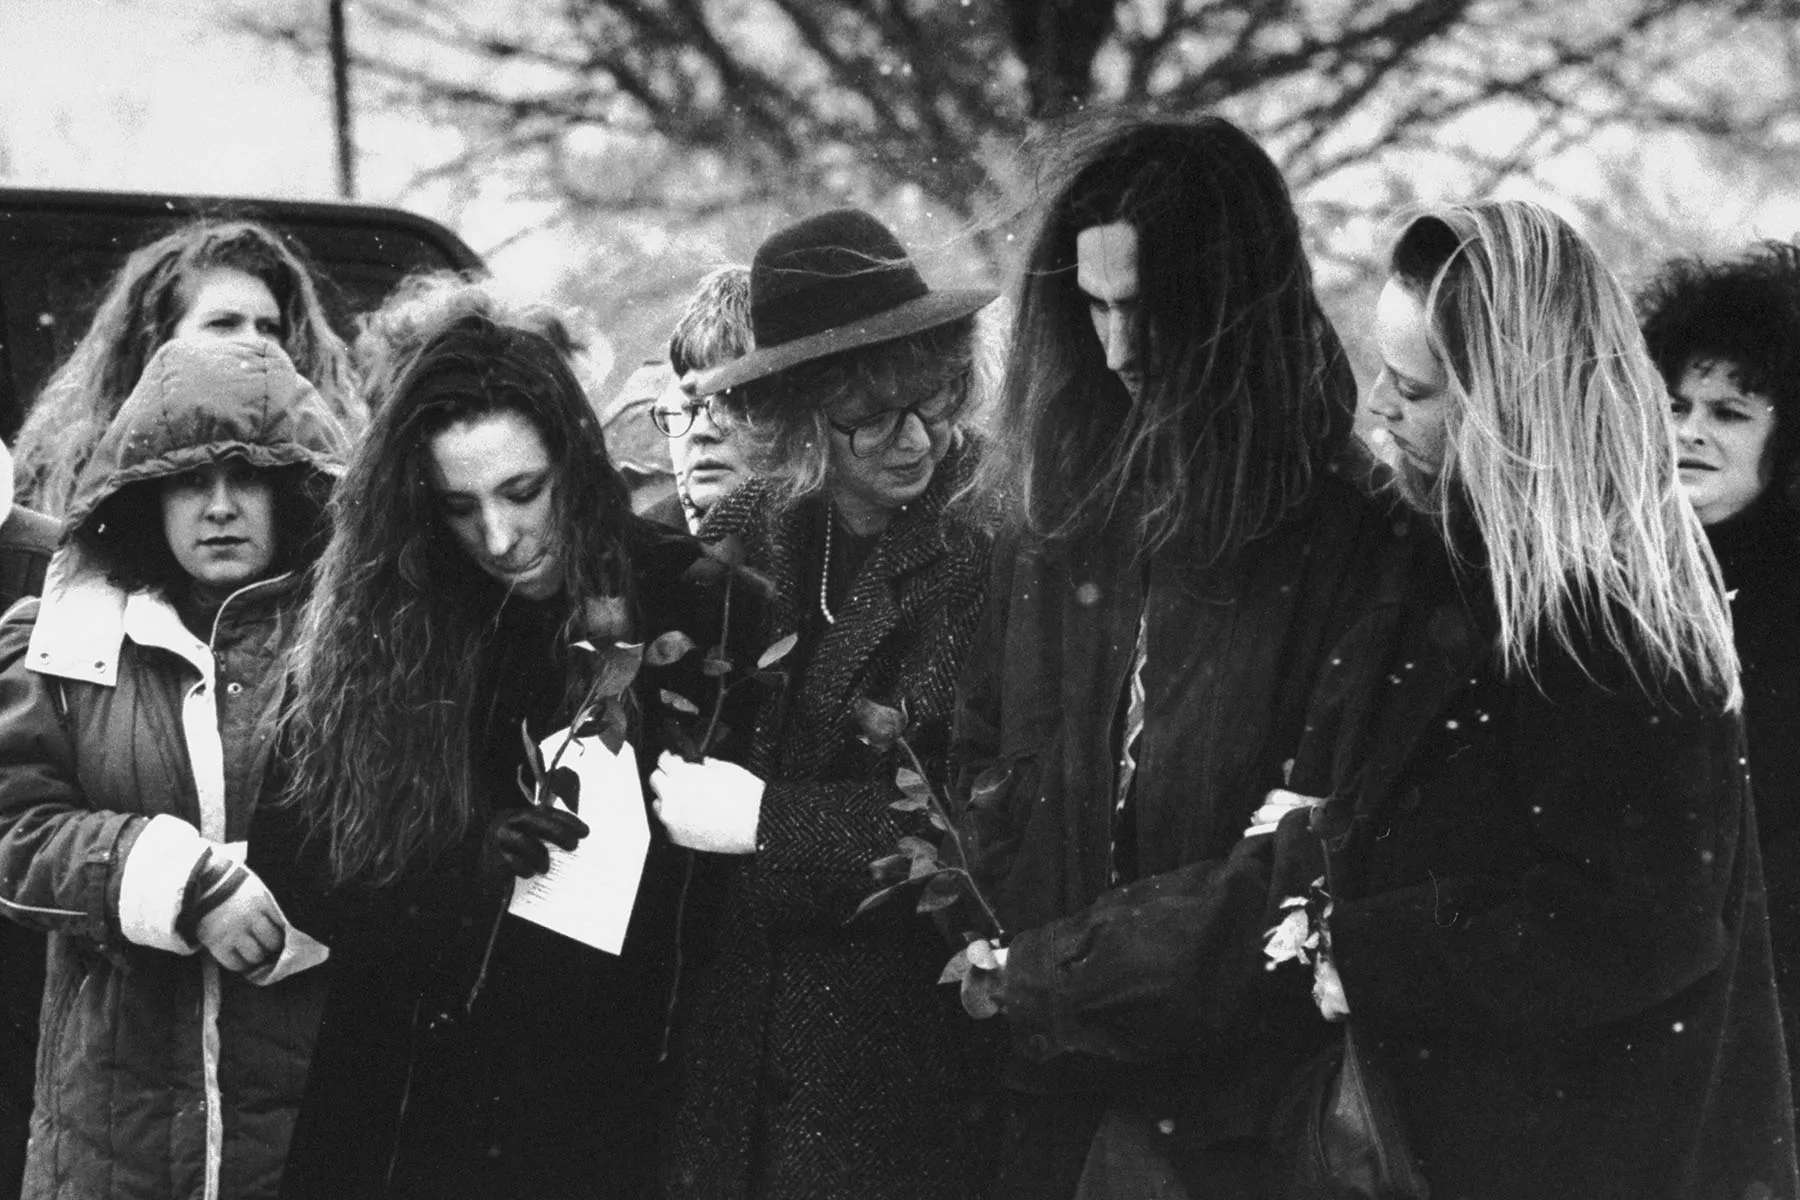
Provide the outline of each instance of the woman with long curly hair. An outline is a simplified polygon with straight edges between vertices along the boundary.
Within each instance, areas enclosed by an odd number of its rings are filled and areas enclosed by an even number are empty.
[[[1791,1075],[1800,1080],[1800,736],[1800,552],[1800,245],[1766,242],[1725,260],[1676,259],[1664,265],[1639,293],[1637,303],[1649,349],[1670,391],[1682,486],[1704,525],[1730,597],[1735,641],[1743,673],[1746,730],[1769,903],[1777,982],[1782,1001]]]
[[[1724,592],[1678,474],[1665,393],[1623,289],[1571,225],[1534,203],[1503,201],[1437,208],[1409,222],[1396,243],[1375,317],[1383,370],[1370,403],[1398,469],[1402,494],[1439,535],[1420,558],[1389,674],[1367,698],[1360,769],[1340,775],[1322,810],[1289,818],[1322,832],[1334,883],[1319,997],[1390,1078],[1415,1159],[1434,1195],[1700,1197],[1796,1194],[1793,1134],[1741,720],[1739,674]]]
[[[587,686],[594,646],[648,641],[677,627],[710,646],[720,620],[717,590],[681,578],[701,556],[698,543],[635,518],[569,359],[570,338],[553,311],[508,307],[484,283],[446,281],[399,297],[425,313],[387,323],[406,332],[401,360],[373,400],[374,418],[333,503],[336,525],[301,632],[285,733],[295,765],[288,792],[312,837],[337,904],[336,976],[288,1176],[289,1195],[495,1196],[638,1195],[650,1186],[656,1137],[651,1099],[675,969],[680,858],[664,843],[653,845],[620,955],[607,955],[500,912],[514,879],[546,870],[549,844],[571,850],[588,828],[575,814],[529,805],[518,782],[530,772],[521,738],[535,743],[570,725]],[[636,688],[628,740],[641,744],[655,711],[657,688]],[[638,788],[631,797],[586,796],[582,813],[606,803],[644,805]]]
[[[99,440],[157,348],[175,336],[215,336],[266,341],[283,349],[348,431],[356,431],[367,416],[353,389],[345,347],[327,322],[309,268],[280,235],[256,222],[205,220],[190,223],[134,251],[112,279],[85,334],[35,399],[14,444],[16,500],[22,504],[60,518],[69,506],[77,480]]]

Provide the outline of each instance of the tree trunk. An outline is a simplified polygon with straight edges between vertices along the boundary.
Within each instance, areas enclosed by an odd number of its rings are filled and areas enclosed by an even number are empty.
[[[1115,23],[1114,4],[1107,0],[1006,0],[1012,42],[1026,68],[1029,92],[1029,116],[1034,120],[1051,120],[1083,106],[1092,88],[1092,63]]]
[[[333,101],[338,192],[343,199],[350,200],[356,198],[355,157],[349,91],[349,60],[346,26],[345,0],[328,0],[330,54],[333,82]]]

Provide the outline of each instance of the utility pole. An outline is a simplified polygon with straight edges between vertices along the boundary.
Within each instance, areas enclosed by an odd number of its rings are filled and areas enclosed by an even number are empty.
[[[328,0],[330,53],[333,79],[333,97],[338,189],[341,198],[351,200],[356,198],[355,155],[350,105],[349,60],[346,27],[345,0]]]

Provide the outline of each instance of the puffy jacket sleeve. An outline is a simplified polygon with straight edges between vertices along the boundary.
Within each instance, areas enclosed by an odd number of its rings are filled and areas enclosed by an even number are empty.
[[[1646,1012],[1715,969],[1731,950],[1733,921],[1748,880],[1741,859],[1746,827],[1743,740],[1735,714],[1679,714],[1582,680],[1546,698],[1521,683],[1505,743],[1506,785],[1498,802],[1513,808],[1531,853],[1519,868],[1503,870],[1480,864],[1439,866],[1428,884],[1387,890],[1339,906],[1332,919],[1334,951],[1353,1013],[1366,1022],[1409,1030],[1427,1028],[1571,1030]],[[1453,770],[1422,796],[1422,807],[1455,808],[1458,778]]]
[[[189,875],[205,847],[196,830],[180,818],[94,808],[83,794],[76,778],[76,754],[56,680],[27,669],[26,650],[39,607],[36,600],[26,600],[0,621],[0,908],[9,918],[40,929],[83,935],[103,944],[127,940],[183,953],[194,949],[173,931]]]

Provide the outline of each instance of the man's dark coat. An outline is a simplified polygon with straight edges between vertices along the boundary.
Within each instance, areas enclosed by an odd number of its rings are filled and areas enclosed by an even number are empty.
[[[1015,1048],[1007,1073],[1013,1112],[999,1165],[1002,1196],[1071,1196],[1103,1113],[1125,1113],[1160,1133],[1163,1151],[1200,1195],[1256,1194],[1263,1135],[1288,1072],[1324,1037],[1303,981],[1264,971],[1260,952],[1269,904],[1309,883],[1323,864],[1315,852],[1277,858],[1273,839],[1242,836],[1270,789],[1326,786],[1298,756],[1314,691],[1348,643],[1354,655],[1337,669],[1358,680],[1381,669],[1393,620],[1390,591],[1404,584],[1407,538],[1389,509],[1334,473],[1272,531],[1226,561],[1198,567],[1176,546],[1137,568],[1128,536],[998,551],[988,633],[964,680],[957,746],[964,795],[988,772],[971,818],[990,891],[1013,938],[1002,997]],[[1146,621],[1145,718],[1128,821],[1117,818],[1114,793],[1122,722],[1140,619]]]

